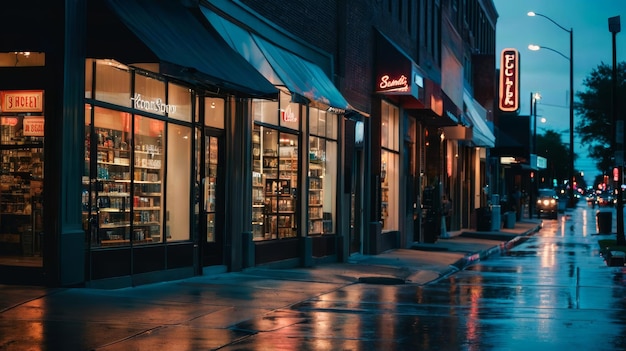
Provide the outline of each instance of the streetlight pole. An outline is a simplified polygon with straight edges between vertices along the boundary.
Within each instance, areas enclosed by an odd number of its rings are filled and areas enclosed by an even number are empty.
[[[537,108],[536,106],[537,102],[541,97],[539,93],[535,92],[536,93],[531,92],[530,111],[529,118],[532,119],[533,127],[532,153],[537,155]],[[529,206],[529,218],[533,218],[533,214],[535,207],[535,195],[537,191],[537,180],[538,174],[535,174],[531,179],[531,186]]]
[[[569,61],[570,65],[569,70],[570,77],[569,86],[569,119],[570,129],[569,140],[570,144],[569,157],[569,193],[568,191],[569,198],[568,207],[575,207],[576,202],[574,195],[575,169],[574,171],[574,101],[573,78],[574,57],[573,54],[573,28],[567,29],[556,22],[549,17],[535,12],[528,12],[527,16],[537,16],[545,18],[563,30],[569,33],[570,39],[570,46]]]
[[[622,186],[623,180],[624,156],[624,122],[622,118],[618,113],[617,108],[618,104],[617,95],[617,78],[616,45],[616,34],[620,32],[621,28],[620,20],[619,16],[608,18],[609,30],[612,34],[612,103],[611,112],[613,123],[615,130],[614,148],[615,156],[615,163],[618,170],[618,175],[614,182],[616,186],[615,192],[617,196],[616,211],[616,240],[618,245],[626,245],[626,238],[624,232],[624,222],[623,207],[624,207]]]

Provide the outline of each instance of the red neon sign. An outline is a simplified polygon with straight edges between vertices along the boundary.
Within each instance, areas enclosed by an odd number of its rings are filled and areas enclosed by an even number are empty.
[[[508,112],[513,112],[519,110],[519,54],[516,49],[509,48],[502,50],[501,55],[499,90],[499,107],[501,111]]]

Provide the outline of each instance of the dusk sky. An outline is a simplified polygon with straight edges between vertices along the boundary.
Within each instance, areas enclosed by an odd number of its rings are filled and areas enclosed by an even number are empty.
[[[527,48],[530,43],[553,49],[569,57],[569,33],[560,28],[545,18],[537,16],[529,17],[526,13],[533,11],[548,17],[566,29],[573,29],[574,85],[575,93],[584,89],[583,81],[601,62],[612,65],[612,36],[608,28],[608,17],[620,16],[622,31],[616,35],[617,62],[626,61],[626,0],[493,0],[499,16],[496,31],[496,51],[498,59],[496,64],[499,68],[499,53],[506,48],[516,48],[520,54],[520,95],[520,115],[529,115],[530,92],[539,92],[542,97],[537,106],[537,116],[546,118],[546,123],[537,123],[537,133],[542,135],[545,129],[551,129],[560,133],[564,143],[569,144],[569,60],[550,50],[531,51]],[[601,174],[595,166],[595,162],[585,157],[588,149],[575,138],[574,151],[579,157],[574,168],[584,171],[586,181],[591,184],[596,175]],[[574,123],[578,123],[578,118],[575,114]]]

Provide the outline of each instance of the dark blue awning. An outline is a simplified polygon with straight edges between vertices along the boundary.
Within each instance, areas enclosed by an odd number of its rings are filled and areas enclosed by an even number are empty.
[[[344,111],[350,109],[349,104],[325,73],[319,66],[254,34],[223,18],[209,9],[201,6],[202,11],[212,25],[233,49],[237,51],[267,79],[278,86],[283,86],[290,92],[305,98],[309,101],[316,102]]]
[[[250,95],[269,96],[277,94],[277,89],[254,68],[228,45],[224,41],[213,29],[203,25],[193,14],[178,1],[158,0],[106,0],[110,7],[120,19],[162,62],[172,64],[181,68],[181,72],[194,73],[200,76],[202,81],[214,86],[222,88],[234,93],[239,92]]]

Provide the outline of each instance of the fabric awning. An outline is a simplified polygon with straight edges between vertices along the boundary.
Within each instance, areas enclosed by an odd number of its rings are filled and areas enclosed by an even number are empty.
[[[222,88],[234,93],[239,92],[255,96],[276,96],[278,91],[275,87],[228,45],[224,41],[213,29],[203,25],[193,14],[178,1],[158,0],[106,0],[112,10],[129,30],[137,36],[162,62],[171,64],[180,67],[181,76],[190,75],[195,75],[196,79],[210,85]]]
[[[476,146],[493,148],[495,145],[495,136],[489,127],[486,122],[486,110],[481,106],[465,91],[463,98],[464,102],[467,108],[467,112],[466,114],[473,128],[473,132],[472,143]]]
[[[256,35],[223,18],[211,10],[201,6],[201,10],[212,25],[232,48],[238,52],[268,80],[278,86],[283,86],[290,92],[304,98],[309,101],[317,102],[344,111],[350,109],[349,104],[325,73],[319,66]]]

